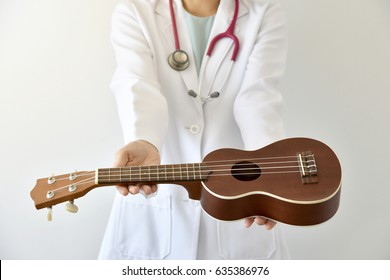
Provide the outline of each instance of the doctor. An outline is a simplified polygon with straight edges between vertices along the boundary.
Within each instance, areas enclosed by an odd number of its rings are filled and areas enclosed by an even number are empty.
[[[279,5],[270,0],[123,0],[117,5],[112,18],[112,41],[116,56],[117,67],[113,77],[111,86],[115,95],[124,137],[126,144],[116,155],[115,167],[122,166],[201,162],[204,156],[215,149],[227,147],[250,150],[257,149],[284,136],[280,113],[282,98],[276,87],[284,71],[287,45],[285,16]],[[149,186],[132,186],[119,186],[99,255],[99,259],[281,259],[289,257],[280,226],[264,217],[248,217],[242,221],[228,222],[217,221],[203,212],[198,201],[190,199],[184,187],[173,185]]]

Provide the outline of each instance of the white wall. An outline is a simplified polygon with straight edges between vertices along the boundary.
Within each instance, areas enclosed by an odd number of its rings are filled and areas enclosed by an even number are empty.
[[[306,135],[321,139],[333,147],[338,154],[343,166],[343,181],[342,198],[339,212],[330,222],[310,229],[288,228],[290,244],[294,258],[325,259],[390,259],[390,184],[387,179],[390,165],[387,159],[389,153],[386,147],[390,141],[389,121],[390,115],[390,2],[386,0],[315,1],[309,0],[290,1],[284,0],[290,23],[290,47],[288,71],[282,86],[287,105],[286,122],[288,135]]]
[[[80,170],[90,170],[111,165],[114,152],[120,147],[122,140],[113,98],[108,87],[114,67],[113,55],[109,40],[110,16],[116,1],[68,0],[0,0],[0,169],[2,181],[0,185],[0,259],[92,259],[96,258],[115,190],[111,188],[99,189],[76,201],[80,209],[78,214],[68,214],[61,205],[54,208],[53,223],[46,222],[46,210],[36,211],[28,194],[38,178]],[[320,139],[332,146],[339,156],[343,166],[343,185],[340,209],[333,219],[322,225],[304,228],[285,226],[293,258],[302,259],[390,259],[390,187],[387,177],[390,165],[387,161],[390,133],[388,128],[390,91],[390,3],[386,0],[298,0],[294,1],[282,0],[289,17],[290,35],[290,49],[287,74],[281,86],[286,102],[286,125],[288,136],[306,136]]]

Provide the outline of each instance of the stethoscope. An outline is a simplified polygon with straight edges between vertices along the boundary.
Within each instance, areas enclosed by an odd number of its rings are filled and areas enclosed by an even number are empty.
[[[205,68],[217,42],[223,38],[229,38],[234,42],[234,47],[229,67],[219,89],[211,93],[206,97],[198,97],[203,101],[207,101],[211,98],[219,97],[220,91],[225,84],[229,76],[232,69],[233,64],[236,60],[239,49],[239,41],[234,32],[235,27],[238,16],[239,6],[239,0],[235,0],[235,8],[233,18],[230,25],[225,32],[219,34],[212,39],[209,46],[207,50],[203,69],[200,75],[202,77]],[[173,0],[169,0],[171,17],[173,29],[174,38],[175,42],[175,51],[169,55],[168,60],[169,65],[176,71],[182,71],[188,68],[189,64],[189,56],[185,51],[181,50],[180,45],[174,11],[173,4]],[[194,90],[189,89],[188,94],[193,97],[197,99],[198,95]],[[198,91],[199,93],[201,87],[201,83],[199,83],[199,87]]]

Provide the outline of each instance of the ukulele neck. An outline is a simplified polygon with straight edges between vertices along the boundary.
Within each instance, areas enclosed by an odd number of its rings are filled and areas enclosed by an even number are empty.
[[[133,183],[135,184],[142,183],[155,184],[185,182],[206,180],[209,173],[202,163],[193,163],[189,164],[171,164],[163,165],[141,166],[135,166],[115,168],[105,168],[97,169],[95,176],[95,183],[99,185],[129,184]]]

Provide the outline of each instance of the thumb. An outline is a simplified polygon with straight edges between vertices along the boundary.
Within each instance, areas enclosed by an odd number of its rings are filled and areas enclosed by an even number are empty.
[[[114,162],[113,167],[121,167],[126,166],[129,160],[128,159],[128,155],[126,151],[122,149],[116,153]]]

